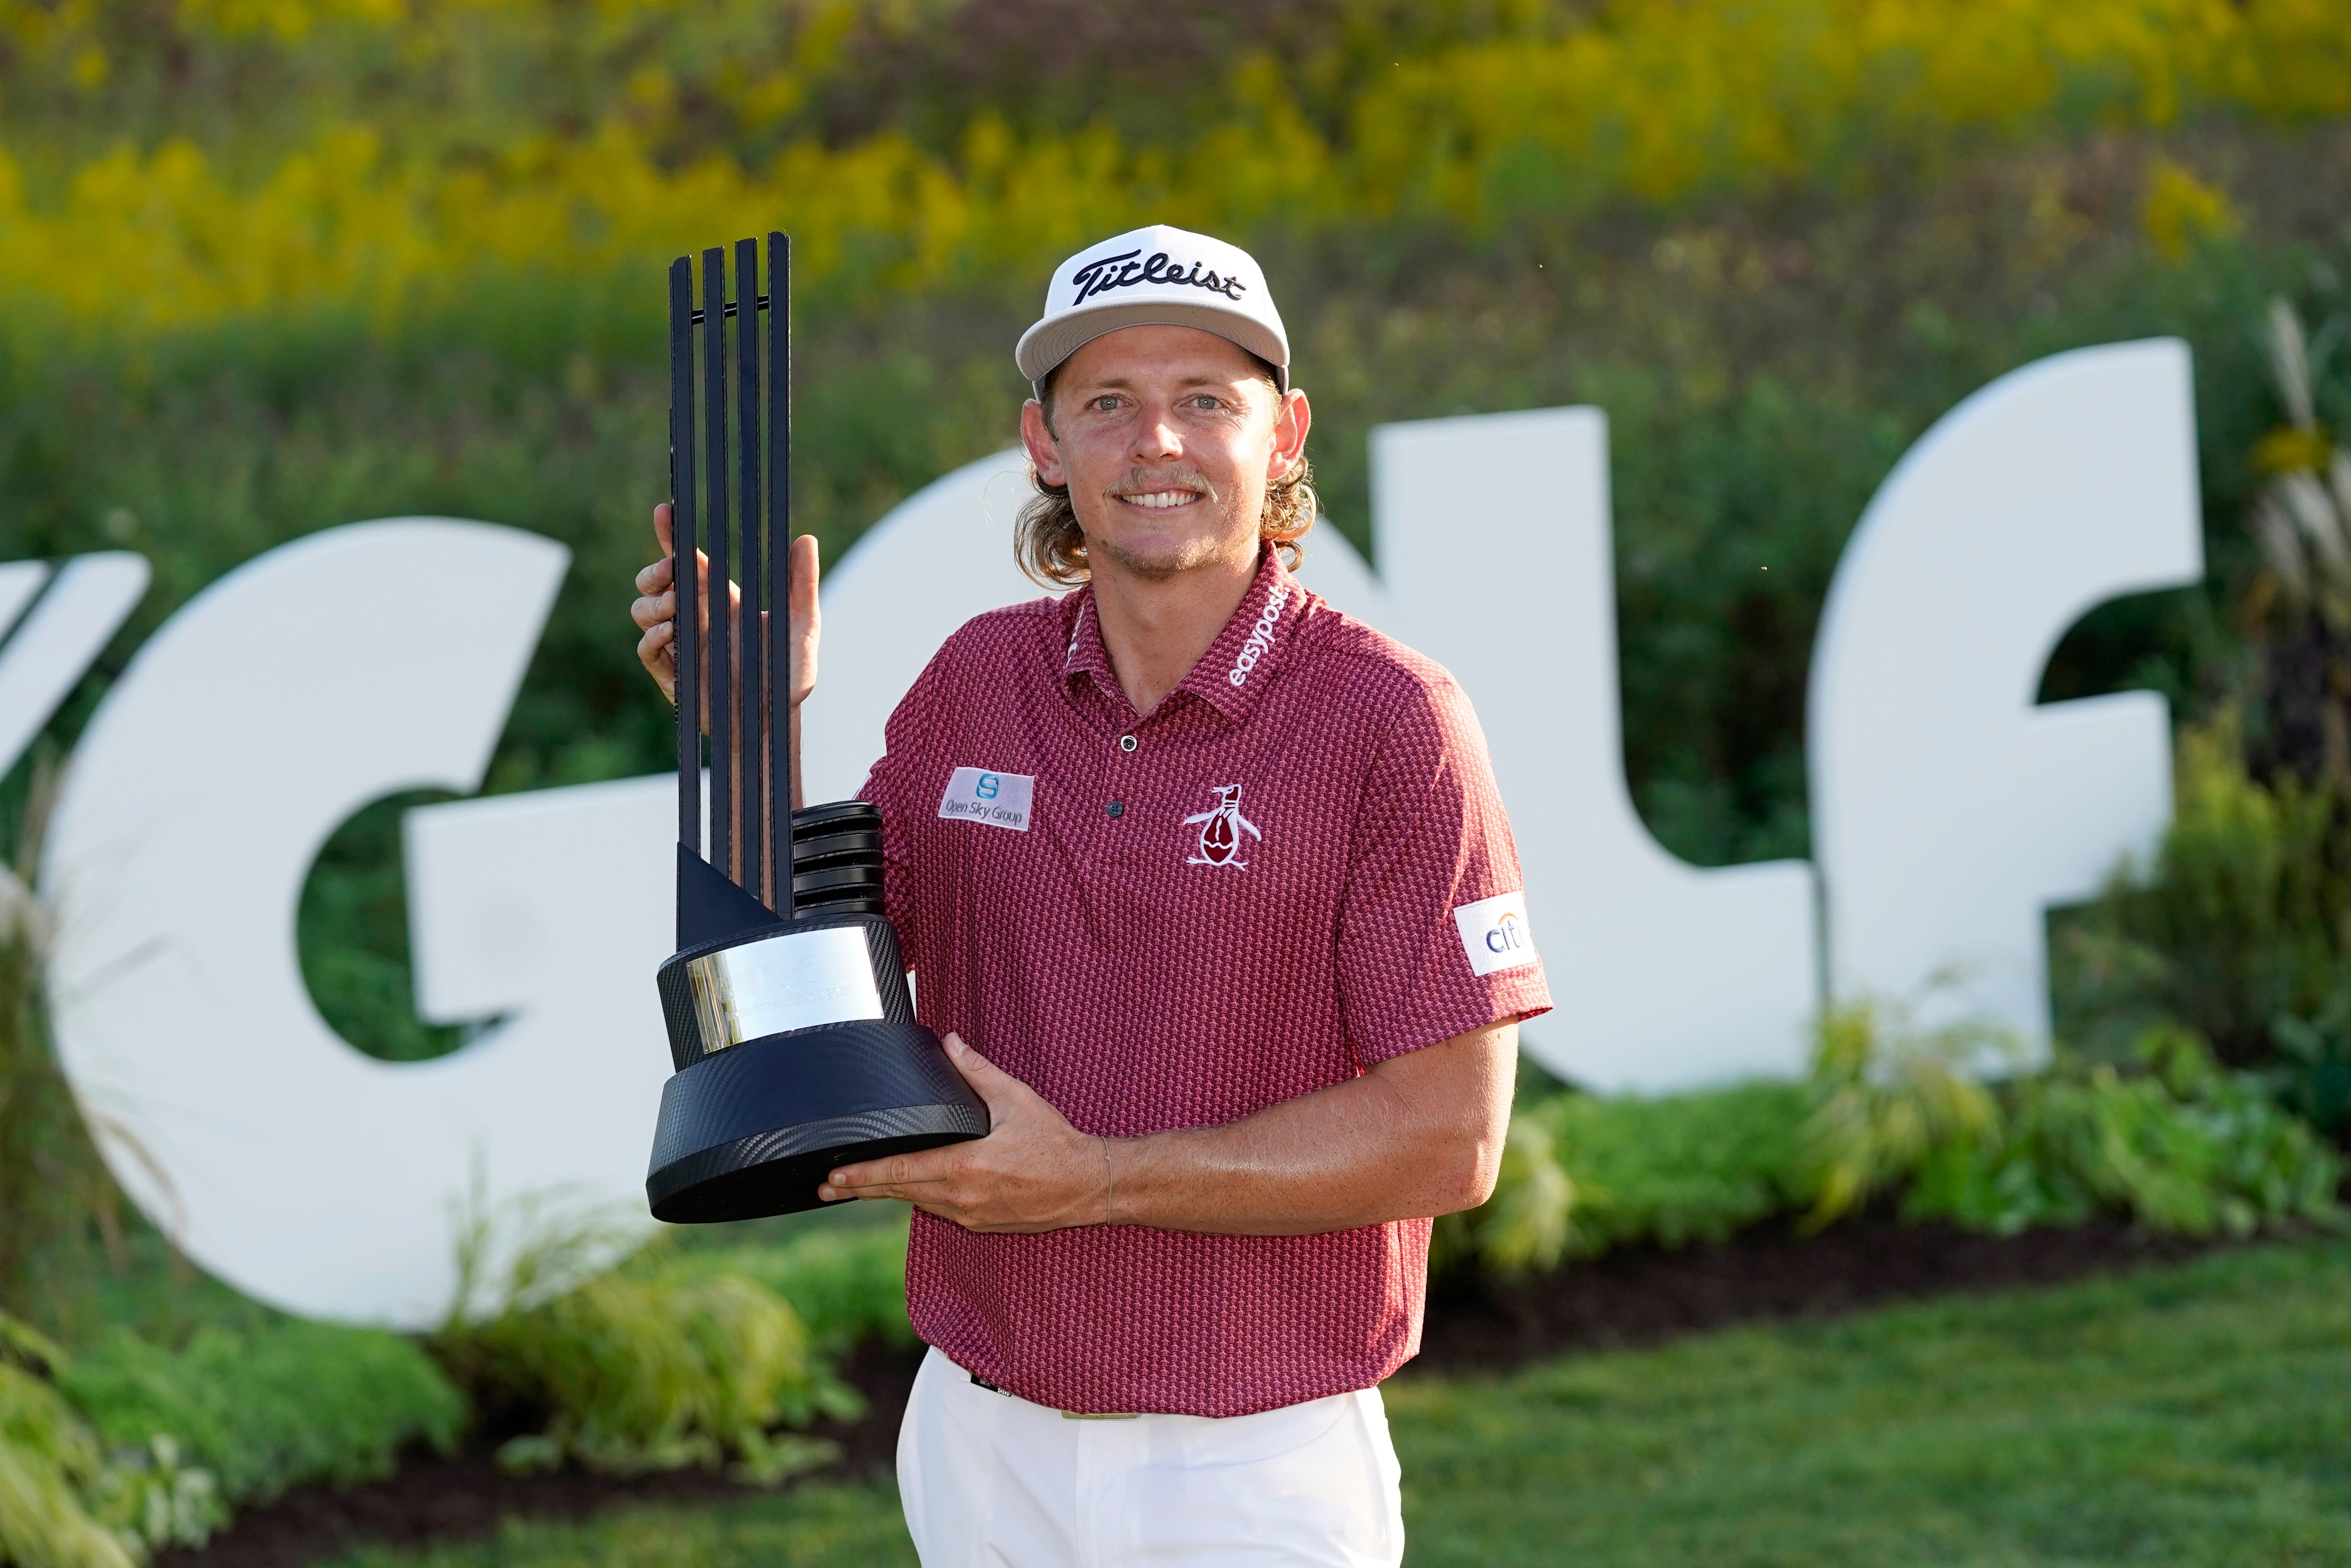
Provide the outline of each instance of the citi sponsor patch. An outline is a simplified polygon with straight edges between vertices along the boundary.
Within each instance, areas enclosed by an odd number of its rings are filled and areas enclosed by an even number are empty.
[[[1004,773],[969,767],[956,768],[943,794],[937,812],[940,819],[977,822],[1024,832],[1029,827],[1035,783],[1034,776]]]
[[[1529,930],[1524,894],[1520,891],[1500,894],[1456,908],[1453,913],[1459,936],[1474,974],[1481,977],[1536,962],[1538,956]]]

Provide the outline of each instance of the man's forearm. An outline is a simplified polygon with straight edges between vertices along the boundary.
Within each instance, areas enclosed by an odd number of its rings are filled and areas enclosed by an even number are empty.
[[[1054,1107],[950,1033],[946,1041],[951,1059],[989,1106],[993,1131],[979,1140],[849,1166],[831,1173],[820,1197],[903,1199],[971,1230],[1029,1234],[1107,1222],[1222,1234],[1304,1235],[1450,1212],[1480,1204],[1490,1192],[1506,1132],[1516,1063],[1516,1024],[1478,1030],[1380,1063],[1363,1077],[1282,1103],[1228,1124],[1113,1141],[1080,1132]]]
[[[1457,1038],[1383,1064],[1358,1079],[1274,1105],[1231,1124],[1109,1141],[1108,1217],[1111,1222],[1214,1233],[1258,1235],[1313,1234],[1473,1207],[1489,1194],[1498,1166],[1515,1069],[1516,1025],[1506,1024]]]

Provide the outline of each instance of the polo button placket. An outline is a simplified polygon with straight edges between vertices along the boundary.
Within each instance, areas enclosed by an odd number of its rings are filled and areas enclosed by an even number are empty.
[[[1077,834],[1077,858],[1082,877],[1096,884],[1106,873],[1112,834],[1119,828],[1113,801],[1123,794],[1115,772],[1116,752],[1102,745],[1100,730],[1067,753],[1071,768],[1069,784],[1078,800],[1091,802]],[[1091,683],[1090,701],[1108,705],[1110,695],[1097,679]],[[1104,715],[1111,724],[1117,724],[1119,716]]]

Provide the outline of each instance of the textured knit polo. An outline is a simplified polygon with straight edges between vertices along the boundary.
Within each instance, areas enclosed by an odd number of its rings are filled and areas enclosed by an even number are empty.
[[[1344,1081],[1389,1058],[1551,1006],[1521,913],[1498,926],[1489,916],[1522,887],[1514,848],[1471,705],[1442,668],[1306,593],[1270,551],[1234,617],[1185,681],[1148,715],[1137,716],[1118,685],[1087,589],[978,616],[948,639],[895,712],[863,792],[884,818],[888,906],[916,976],[920,1017],[942,1035],[953,1030],[1088,1134],[1117,1138],[1227,1122]],[[1087,1412],[1250,1413],[1376,1385],[1418,1349],[1429,1222],[1413,1219],[1305,1237],[1228,1237],[1116,1225],[1020,1236],[979,1234],[915,1213],[906,1286],[916,1332],[964,1367],[1037,1404]]]

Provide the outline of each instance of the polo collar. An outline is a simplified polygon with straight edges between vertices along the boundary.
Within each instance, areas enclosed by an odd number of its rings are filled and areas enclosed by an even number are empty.
[[[1235,723],[1245,719],[1297,638],[1306,608],[1306,592],[1282,565],[1277,550],[1263,550],[1256,576],[1238,607],[1213,643],[1169,696],[1186,692]],[[1067,597],[1063,678],[1091,677],[1105,693],[1124,700],[1102,634],[1090,585]]]

